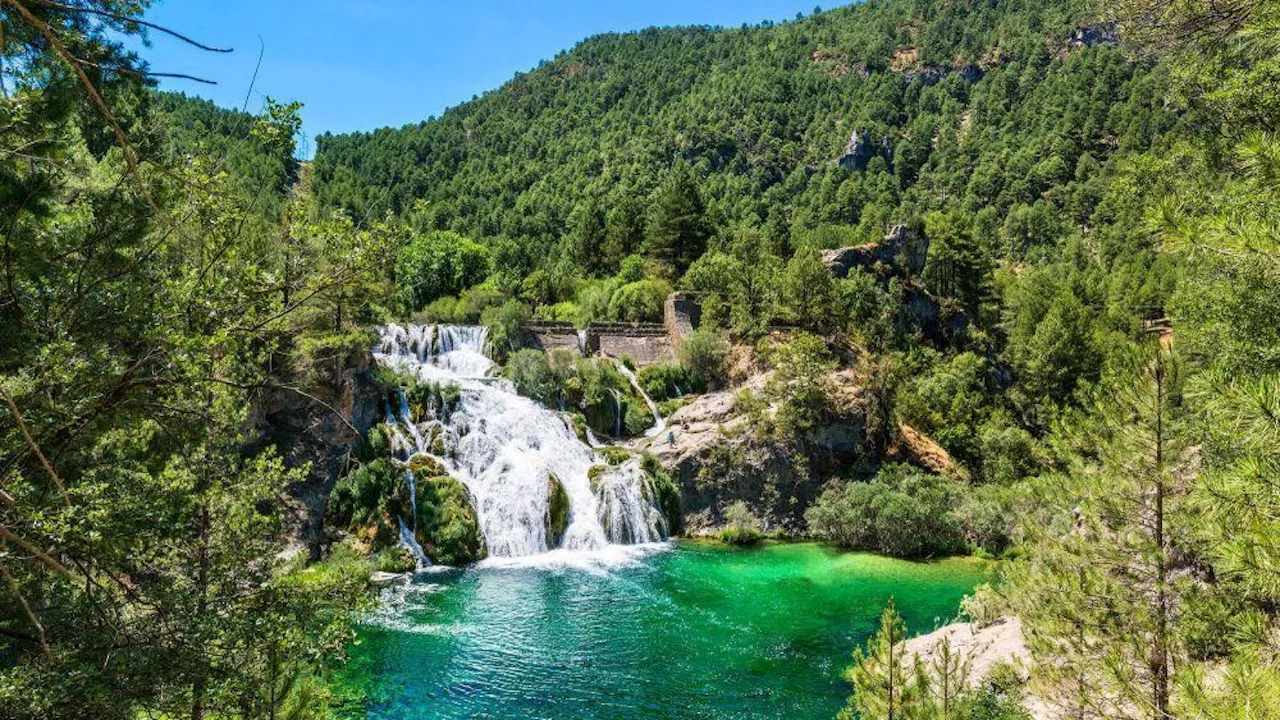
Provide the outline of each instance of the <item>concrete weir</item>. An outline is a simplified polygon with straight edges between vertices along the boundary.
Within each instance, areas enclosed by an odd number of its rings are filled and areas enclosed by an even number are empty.
[[[676,362],[681,339],[698,328],[701,317],[701,308],[694,296],[684,293],[674,293],[664,302],[664,323],[592,323],[582,330],[569,323],[533,323],[526,330],[530,346],[544,351],[563,350],[589,355],[600,354],[617,358],[629,357],[639,368]]]

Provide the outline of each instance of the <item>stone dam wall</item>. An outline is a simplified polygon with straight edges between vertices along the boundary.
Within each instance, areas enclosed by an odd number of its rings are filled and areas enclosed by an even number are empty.
[[[681,339],[696,330],[701,321],[701,305],[695,295],[684,293],[674,293],[664,303],[664,323],[593,323],[582,331],[570,323],[545,322],[532,324],[526,328],[527,346],[549,352],[561,350],[588,355],[601,354],[616,358],[629,357],[639,368],[676,362]]]
[[[593,324],[581,332],[570,323],[536,323],[526,329],[528,346],[545,351],[564,350],[577,354],[581,353],[589,355],[600,354],[616,358],[629,357],[639,368],[676,362],[676,355],[664,324]]]

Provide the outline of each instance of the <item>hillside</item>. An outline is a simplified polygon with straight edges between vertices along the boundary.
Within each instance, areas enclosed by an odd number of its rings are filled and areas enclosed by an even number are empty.
[[[998,255],[1032,257],[1083,226],[1108,222],[1092,218],[1100,192],[1097,181],[1113,158],[1148,149],[1178,123],[1161,98],[1164,88],[1158,76],[1124,58],[1112,34],[1091,25],[1079,2],[989,4],[878,0],[779,25],[737,29],[677,28],[595,37],[498,89],[420,125],[317,139],[316,197],[363,217],[407,212],[421,199],[420,224],[489,240],[510,282],[541,268],[573,275],[575,266],[600,276],[614,273],[621,258],[641,248],[649,206],[673,164],[688,163],[695,173],[715,230],[759,224],[779,251],[801,244],[800,235],[835,224],[818,238],[826,246],[877,240],[888,222],[905,222],[934,210],[984,211],[985,232]]]

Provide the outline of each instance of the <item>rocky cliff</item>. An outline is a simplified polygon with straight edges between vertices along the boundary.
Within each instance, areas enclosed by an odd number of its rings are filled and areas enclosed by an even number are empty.
[[[288,522],[290,535],[296,547],[305,547],[313,556],[317,556],[323,537],[323,520],[326,503],[334,485],[346,468],[360,438],[382,417],[382,400],[375,380],[373,356],[366,350],[353,349],[320,362],[305,382],[297,386],[281,384],[260,391],[254,399],[250,419],[252,432],[258,438],[251,444],[250,453],[273,445],[289,466],[310,465],[306,480],[289,488]]]

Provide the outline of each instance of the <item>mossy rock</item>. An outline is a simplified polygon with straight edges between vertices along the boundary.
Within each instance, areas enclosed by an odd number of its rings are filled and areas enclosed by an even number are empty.
[[[447,475],[447,471],[437,460],[425,455],[415,455],[408,462],[408,469],[414,473],[415,477],[437,477]]]
[[[448,454],[445,442],[445,434],[442,427],[438,424],[431,426],[426,439],[426,444],[431,453],[442,458]]]
[[[548,513],[547,520],[547,536],[548,546],[552,548],[558,547],[563,538],[569,524],[570,502],[566,491],[560,479],[551,473],[548,477],[547,500]]]
[[[599,490],[600,481],[610,468],[610,465],[600,464],[591,466],[588,471],[588,477],[591,489],[594,494],[598,494]]]
[[[632,456],[630,452],[622,448],[610,447],[600,448],[599,452],[610,465],[620,465],[630,460]]]
[[[416,538],[427,556],[437,563],[453,566],[468,564],[484,559],[487,554],[470,494],[462,483],[446,474],[419,479],[417,485],[417,505],[418,517]]]
[[[658,504],[667,522],[669,532],[674,536],[680,532],[682,516],[681,509],[681,493],[679,484],[674,479],[663,467],[656,457],[646,453],[641,461],[641,466],[648,476],[651,482],[646,484],[646,489],[650,489],[656,493]]]

